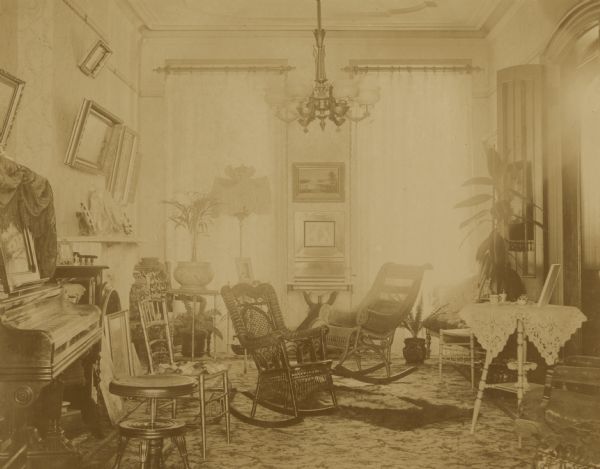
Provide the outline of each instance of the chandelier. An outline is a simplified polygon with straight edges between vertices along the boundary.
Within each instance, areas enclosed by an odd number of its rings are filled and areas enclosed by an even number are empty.
[[[305,86],[299,86],[289,87],[284,94],[278,94],[273,91],[268,92],[266,98],[268,103],[274,108],[277,117],[286,122],[297,121],[303,127],[304,132],[308,132],[308,127],[311,122],[318,118],[321,129],[325,129],[326,121],[329,120],[339,127],[347,120],[357,122],[364,119],[370,115],[369,108],[379,100],[379,90],[375,88],[367,89],[351,81],[342,83],[334,87],[326,77],[325,66],[325,53],[324,40],[326,32],[321,26],[321,0],[317,0],[317,29],[313,30],[316,43],[314,48],[315,66],[315,82],[311,90]]]

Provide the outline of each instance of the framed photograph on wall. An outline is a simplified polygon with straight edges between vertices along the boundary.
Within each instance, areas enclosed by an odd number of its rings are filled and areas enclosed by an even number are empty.
[[[64,163],[74,168],[93,173],[103,173],[109,150],[109,144],[114,126],[123,123],[120,119],[93,101],[85,98],[74,125]]]
[[[251,284],[254,280],[252,268],[251,259],[246,257],[241,258],[236,258],[236,266],[238,277],[239,283],[246,283]]]
[[[112,51],[106,42],[98,40],[87,55],[79,65],[79,67],[84,74],[95,78],[102,68],[112,53]]]
[[[41,282],[40,273],[37,262],[33,240],[30,231],[25,227],[17,226],[14,222],[10,222],[8,225],[0,230],[0,274],[2,278],[4,291],[10,293],[14,292],[28,285],[32,285]]]
[[[13,76],[0,68],[0,149],[6,145],[17,111],[18,106],[25,84],[25,82]]]
[[[140,156],[137,151],[137,133],[125,125],[118,125],[115,130],[111,138],[110,148],[110,153],[113,158],[111,162],[107,165],[107,180],[106,187],[113,197],[115,201],[122,203],[133,201],[136,187]]]
[[[292,167],[292,172],[293,202],[343,202],[345,197],[345,163],[337,162],[332,163],[294,163]]]

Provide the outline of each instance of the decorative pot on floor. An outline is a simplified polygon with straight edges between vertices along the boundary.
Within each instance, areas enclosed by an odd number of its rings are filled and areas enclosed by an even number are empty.
[[[187,262],[179,261],[173,273],[175,280],[180,284],[182,288],[199,289],[206,287],[212,280],[214,275],[210,262]]]
[[[197,330],[194,336],[194,357],[201,357],[210,352],[209,351],[210,335],[207,331]],[[192,336],[191,331],[181,332],[182,355],[185,357],[191,357],[192,353],[192,349],[191,345],[192,341]]]
[[[405,359],[406,363],[415,364],[422,364],[426,357],[426,340],[422,338],[409,337],[404,340],[405,347],[403,349],[403,355]]]

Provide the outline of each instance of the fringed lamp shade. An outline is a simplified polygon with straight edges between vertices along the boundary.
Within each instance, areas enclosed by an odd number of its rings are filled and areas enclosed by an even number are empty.
[[[228,166],[225,171],[227,177],[223,178],[219,177],[215,179],[211,193],[211,196],[217,201],[219,212],[236,217],[240,223],[240,258],[242,254],[242,224],[245,218],[253,213],[258,214],[265,214],[269,212],[271,203],[271,199],[269,182],[267,177],[252,178],[255,172],[254,168],[243,165],[235,168]]]

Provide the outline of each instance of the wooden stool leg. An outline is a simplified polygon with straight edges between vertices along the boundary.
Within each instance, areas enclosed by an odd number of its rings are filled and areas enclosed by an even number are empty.
[[[121,436],[119,436],[116,459],[114,465],[113,464],[113,469],[118,469],[120,466],[121,460],[125,451],[127,445],[129,440],[129,438],[125,438]]]
[[[149,440],[148,447],[148,454],[145,468],[149,469],[162,468],[162,455],[163,441],[161,438]]]
[[[230,444],[230,422],[229,399],[229,384],[228,373],[226,370],[223,375],[224,400],[225,412],[226,433],[227,439],[227,443]]]
[[[471,428],[470,432],[473,434],[474,432],[478,416],[480,409],[484,391],[486,387],[487,375],[489,366],[491,362],[491,356],[487,351],[486,353],[484,367],[482,373],[479,384],[478,391],[474,406],[472,422]]]
[[[190,469],[190,466],[187,451],[185,438],[182,434],[178,436],[172,438],[172,440],[176,446],[183,461],[184,469]]]
[[[148,441],[146,440],[141,440],[139,446],[139,447],[140,468],[145,469],[146,467],[146,462],[148,458]]]

